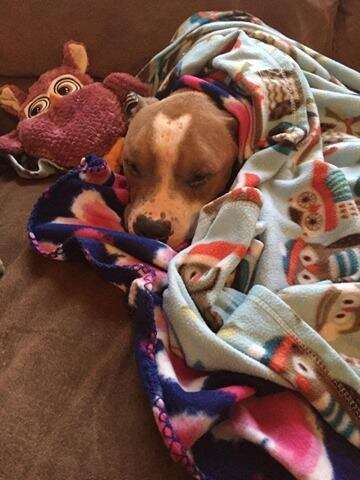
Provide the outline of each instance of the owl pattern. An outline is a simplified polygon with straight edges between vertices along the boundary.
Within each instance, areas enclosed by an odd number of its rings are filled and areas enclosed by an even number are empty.
[[[317,353],[306,346],[297,338],[291,335],[274,337],[264,344],[264,353],[261,359],[262,362],[276,372],[282,375],[301,393],[306,397],[332,427],[356,446],[360,446],[360,396],[352,387],[332,377],[329,371]]]
[[[284,52],[296,60],[297,56],[296,50],[292,44],[283,39],[277,38],[264,32],[265,31],[244,28],[243,31],[250,37],[273,46]]]
[[[350,117],[343,117],[336,112],[330,109],[331,108],[326,108],[322,116],[321,127],[323,131],[329,130],[334,132],[345,133],[356,137],[360,137],[360,116]]]
[[[298,78],[294,72],[285,70],[275,69],[268,69],[266,70],[262,70],[258,73],[264,84],[266,89],[268,100],[269,116],[270,120],[277,120],[296,111],[304,102],[304,97],[301,85]]]
[[[235,265],[233,271],[226,273],[226,268],[223,272],[221,262],[227,257],[233,256],[239,260],[236,263],[245,255],[247,248],[241,244],[233,244],[229,242],[217,241],[206,244],[195,245],[182,259],[179,268],[179,273],[184,283],[192,298],[203,315],[209,327],[214,331],[218,331],[221,327],[223,323],[222,318],[214,308],[213,302],[211,298],[211,292],[223,285],[229,286],[233,283],[235,275],[234,271]]]
[[[354,135],[343,132],[335,131],[337,130],[322,130],[322,135],[321,135],[324,147],[325,146],[333,145],[335,144],[344,142],[355,141],[359,141],[358,137],[354,136]],[[321,125],[321,128],[323,128],[323,125]]]
[[[320,302],[317,310],[316,319],[316,330],[330,343],[334,341],[341,335],[355,332],[360,330],[360,283],[352,283],[348,284],[335,285],[327,289]]]
[[[338,226],[340,219],[349,219],[359,216],[359,211],[356,203],[353,198],[351,190],[345,176],[341,170],[330,170],[330,166],[326,163],[321,161],[314,161],[312,177],[311,183],[304,187],[289,198],[289,215],[292,221],[299,225],[302,230],[303,238],[310,239],[334,229]]]
[[[295,240],[289,240],[285,243],[285,247],[283,257],[283,265],[285,274],[289,285],[315,283],[319,281],[328,280],[335,282],[351,282],[360,280],[360,234],[354,234],[343,238],[325,247],[321,244],[307,243],[302,237]]]

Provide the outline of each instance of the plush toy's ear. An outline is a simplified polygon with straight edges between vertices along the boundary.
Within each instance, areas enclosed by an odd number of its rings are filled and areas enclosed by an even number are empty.
[[[0,153],[6,154],[10,154],[15,155],[21,153],[23,150],[22,145],[19,138],[18,137],[17,130],[14,130],[9,133],[2,136],[0,136]]]
[[[9,113],[16,116],[20,116],[20,108],[23,102],[25,101],[26,95],[22,90],[17,87],[13,85],[5,85],[0,88],[0,107]]]
[[[131,75],[126,73],[119,73],[118,72],[109,74],[103,81],[104,86],[113,91],[118,97],[120,102],[123,103],[125,100],[129,92],[135,92],[135,93],[145,97],[149,96],[150,90],[150,86],[142,82],[142,81]]]
[[[63,64],[73,68],[80,71],[80,72],[85,73],[87,69],[89,64],[88,57],[84,43],[76,42],[71,40],[71,41],[66,42],[63,48]]]
[[[123,110],[128,121],[144,106],[158,100],[153,97],[149,97],[150,91],[150,86],[130,74],[116,72],[110,74],[104,79],[103,84],[115,93],[123,107]]]

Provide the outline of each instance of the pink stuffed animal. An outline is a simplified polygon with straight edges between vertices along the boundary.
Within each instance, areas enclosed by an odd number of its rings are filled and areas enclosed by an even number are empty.
[[[121,73],[111,73],[102,83],[96,82],[86,73],[88,66],[88,58],[85,46],[80,42],[69,41],[64,46],[62,66],[46,72],[30,87],[27,94],[15,86],[7,85],[0,87],[0,106],[20,119],[16,129],[9,133],[0,137],[0,152],[11,161],[20,175],[28,177],[49,175],[49,168],[44,168],[44,160],[39,161],[40,170],[33,172],[25,168],[13,157],[23,153],[37,159],[46,159],[45,165],[53,164],[58,167],[71,168],[77,165],[86,154],[94,153],[107,159],[113,169],[119,164],[123,140],[126,130],[126,122],[123,105],[127,95],[131,90],[143,96],[148,95],[148,86],[129,74]]]

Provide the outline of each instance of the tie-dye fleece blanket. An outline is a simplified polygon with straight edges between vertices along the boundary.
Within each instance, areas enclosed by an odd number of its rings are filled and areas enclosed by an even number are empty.
[[[182,25],[169,46],[154,58],[142,73],[160,97],[183,85],[206,92],[239,120],[239,173],[230,191],[203,208],[191,246],[178,253],[157,241],[130,235],[123,230],[122,215],[128,196],[123,176],[111,173],[102,160],[90,155],[78,169],[64,176],[40,198],[29,220],[29,237],[36,251],[55,260],[86,260],[104,278],[126,292],[135,317],[137,362],[158,428],[173,458],[183,464],[195,479],[272,480],[288,479],[325,480],[358,480],[360,473],[360,364],[359,359],[360,297],[360,95],[359,74],[281,35],[255,18],[239,12],[208,12],[194,15]]]

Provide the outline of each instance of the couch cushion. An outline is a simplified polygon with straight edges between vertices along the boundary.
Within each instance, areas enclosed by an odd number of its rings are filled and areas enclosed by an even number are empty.
[[[360,7],[359,0],[341,0],[335,26],[334,46],[334,50],[333,54],[334,58],[348,66],[360,71]]]
[[[85,42],[89,50],[91,74],[101,78],[113,71],[121,70],[135,73],[157,52],[165,46],[180,23],[193,13],[200,10],[233,9],[246,10],[261,18],[270,25],[287,35],[327,55],[332,55],[333,27],[339,0],[304,0],[298,3],[291,0],[272,0],[272,9],[262,0],[223,0],[220,7],[218,0],[173,0],[169,2],[162,2],[154,8],[153,2],[140,0],[125,1],[121,0],[104,0],[100,2],[93,2],[90,10],[88,0],[63,0],[60,5],[49,0],[41,1],[29,0],[23,4],[21,8],[14,8],[13,0],[2,0],[2,11],[6,11],[7,15],[2,17],[0,33],[0,84],[12,83],[25,88],[33,82],[34,78],[48,69],[59,65],[62,57],[62,46],[65,41],[73,39]],[[0,110],[0,134],[9,131],[16,123],[14,119]],[[357,55],[347,49],[345,57],[353,57],[356,63]],[[28,29],[22,27],[29,24]],[[341,51],[338,56],[341,60]]]
[[[29,479],[48,480],[80,479],[132,480],[165,478],[177,480],[188,478],[184,471],[170,459],[156,428],[148,401],[141,385],[134,359],[131,318],[120,291],[99,278],[87,265],[55,262],[43,258],[31,251],[26,237],[25,224],[33,203],[50,181],[34,183],[16,178],[10,174],[0,177],[0,254],[7,270],[0,282],[0,451],[0,477],[9,480]]]
[[[1,10],[7,14],[2,16],[0,35],[0,75],[23,76],[38,75],[48,69],[60,64],[62,44],[69,39],[73,39],[85,42],[88,47],[92,74],[101,77],[113,71],[122,70],[134,73],[155,53],[165,46],[180,23],[193,13],[200,10],[226,10],[237,9],[249,11],[285,34],[311,46],[322,53],[331,54],[333,28],[338,0],[303,0],[299,2],[292,0],[272,0],[270,9],[269,3],[262,0],[190,0],[175,0],[155,3],[149,0],[103,0],[89,4],[88,0],[63,0],[59,4],[49,0],[30,0],[21,3],[21,8],[14,8],[14,0],[2,0]]]

